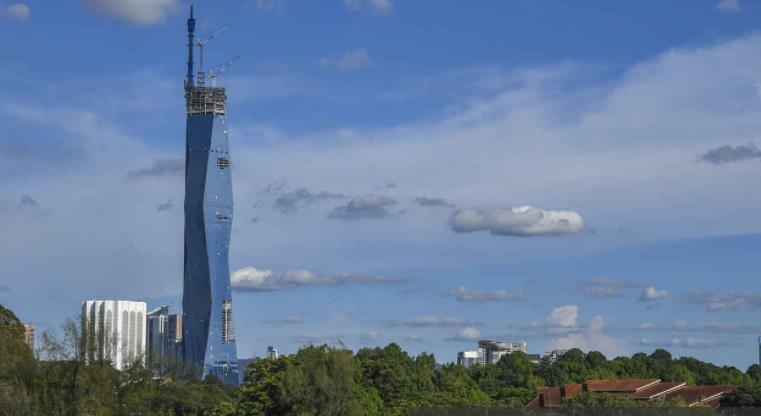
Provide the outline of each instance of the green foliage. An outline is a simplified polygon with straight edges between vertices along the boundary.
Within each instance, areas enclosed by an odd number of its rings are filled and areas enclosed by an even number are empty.
[[[761,386],[758,385],[754,386],[747,386],[738,388],[737,390],[725,396],[722,401],[722,405],[734,407],[761,407]]]
[[[761,366],[753,365],[744,373],[733,367],[721,367],[692,358],[674,358],[665,349],[608,360],[602,353],[571,349],[555,362],[532,363],[527,355],[519,352],[503,356],[497,364],[466,368],[451,364],[438,367],[432,354],[411,356],[395,344],[359,350],[355,355],[349,350],[318,346],[304,347],[295,354],[274,360],[257,360],[246,369],[244,383],[236,390],[213,378],[197,381],[194,370],[178,362],[154,363],[149,370],[138,360],[119,372],[98,353],[102,340],[82,336],[81,320],[69,320],[64,323],[61,335],[47,331],[42,334],[41,350],[45,360],[38,362],[23,340],[23,326],[13,312],[0,306],[0,416],[77,416],[81,415],[210,416],[402,416],[422,407],[441,413],[446,408],[522,407],[536,396],[538,387],[578,383],[591,379],[659,378],[665,381],[685,381],[690,384],[742,386],[724,398],[723,405],[761,407]],[[567,407],[685,407],[684,401],[659,399],[649,402],[630,400],[618,395],[583,392],[564,402]]]

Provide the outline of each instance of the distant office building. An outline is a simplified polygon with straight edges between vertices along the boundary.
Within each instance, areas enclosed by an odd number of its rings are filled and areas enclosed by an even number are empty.
[[[35,326],[31,324],[28,324],[24,325],[24,339],[27,345],[34,351],[35,349]]]
[[[147,312],[147,360],[150,366],[156,368],[163,368],[167,357],[168,343],[168,327],[169,305],[164,305]]]
[[[544,360],[550,363],[554,363],[568,351],[567,349],[553,349],[555,350],[545,351],[545,352],[542,358]]]
[[[522,341],[510,343],[500,341],[488,340],[478,340],[478,349],[474,351],[464,351],[458,352],[457,360],[457,364],[467,367],[471,367],[477,365],[495,364],[504,356],[516,352],[527,353],[527,343]],[[538,354],[534,357],[530,355],[529,359],[538,361]]]
[[[168,367],[182,360],[182,342],[183,336],[182,314],[169,314],[169,305],[164,305],[152,310],[147,313],[148,343],[148,361],[151,366],[160,373]]]
[[[479,351],[464,351],[458,352],[457,359],[457,364],[465,367],[470,368],[480,364],[481,362]]]
[[[183,351],[183,314],[173,314],[168,317],[167,337],[168,349],[168,354],[171,354],[176,361],[182,361],[183,359],[182,355]]]
[[[502,357],[502,356],[510,354],[514,352],[520,352],[527,353],[527,342],[515,342],[511,343],[489,340],[478,340],[478,349],[480,361],[482,365],[489,364],[496,364]]]
[[[146,345],[146,304],[141,302],[118,300],[89,300],[82,303],[82,336],[85,343],[86,359],[90,361],[95,360],[106,360],[111,361],[115,368],[121,370],[136,360],[141,360],[145,363]]]
[[[272,346],[268,346],[267,349],[267,353],[266,355],[267,359],[272,360],[277,360],[279,357],[278,350]]]

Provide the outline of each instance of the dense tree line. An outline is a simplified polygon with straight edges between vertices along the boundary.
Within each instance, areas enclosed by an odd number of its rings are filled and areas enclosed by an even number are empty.
[[[198,381],[180,365],[169,369],[163,365],[161,379],[137,362],[122,371],[115,370],[110,363],[92,352],[92,343],[82,339],[75,321],[68,321],[60,338],[46,331],[41,339],[43,360],[37,360],[23,340],[23,326],[12,312],[0,306],[0,416],[62,415],[200,415],[208,416],[319,415],[403,415],[416,408],[471,407],[521,407],[536,396],[538,387],[582,382],[591,379],[657,378],[667,381],[686,381],[690,384],[732,384],[740,387],[727,397],[724,404],[736,406],[761,406],[761,367],[753,365],[745,373],[733,367],[721,367],[691,358],[674,358],[665,350],[609,360],[599,352],[568,351],[554,363],[533,364],[525,354],[517,353],[505,356],[495,365],[480,366],[470,369],[450,364],[439,367],[431,354],[411,356],[395,344],[352,351],[324,346],[306,346],[295,354],[275,360],[258,360],[245,370],[245,381],[239,388],[233,389],[213,379]],[[631,402],[612,395],[583,393],[564,403],[570,407],[607,407],[642,406],[642,402]],[[679,401],[651,403],[656,406],[684,406]]]

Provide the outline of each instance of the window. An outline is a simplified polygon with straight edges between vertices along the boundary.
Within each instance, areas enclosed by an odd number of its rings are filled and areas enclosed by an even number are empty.
[[[225,157],[219,157],[217,160],[217,164],[220,169],[224,169],[229,167],[229,159]]]
[[[227,299],[222,302],[222,342],[226,343],[234,341],[234,336],[232,324],[232,305],[231,300]]]

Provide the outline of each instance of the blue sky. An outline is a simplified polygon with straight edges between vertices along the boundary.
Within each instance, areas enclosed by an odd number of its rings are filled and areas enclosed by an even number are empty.
[[[612,356],[660,348],[744,369],[758,359],[756,338],[761,332],[757,253],[761,250],[761,194],[755,192],[761,172],[761,35],[757,33],[761,6],[750,1],[484,1],[480,2],[373,0],[232,0],[194,2],[201,35],[229,25],[208,47],[206,62],[213,67],[239,55],[240,59],[219,78],[230,96],[229,118],[236,211],[230,252],[239,356],[263,355],[268,344],[288,354],[306,343],[344,344],[352,348],[397,342],[411,352],[432,351],[440,362],[453,361],[458,350],[472,349],[479,337],[527,341],[531,352],[574,346]],[[51,6],[49,2],[0,3],[0,35],[5,41],[0,72],[0,301],[45,330],[76,314],[85,298],[120,298],[181,305],[184,108],[182,86],[186,55],[184,26],[188,4],[174,0],[88,0]]]

